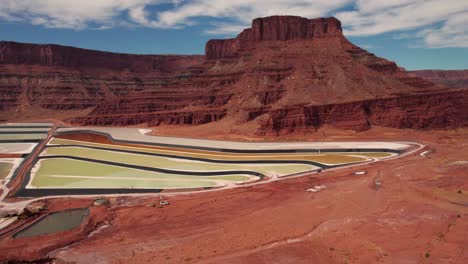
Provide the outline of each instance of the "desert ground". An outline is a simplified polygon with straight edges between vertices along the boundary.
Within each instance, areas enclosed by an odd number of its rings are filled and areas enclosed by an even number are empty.
[[[160,14],[145,7],[159,1],[126,1],[120,5],[133,7],[102,8],[116,14],[88,20],[102,12],[94,12],[95,3],[85,12],[75,5],[63,5],[66,19],[80,24],[63,43],[64,30],[48,39],[48,32],[69,24],[44,11],[14,3],[0,19],[10,30],[17,23],[30,23],[48,29],[26,39],[60,41],[56,44],[19,43],[18,35],[0,43],[0,263],[111,263],[170,263],[285,264],[289,263],[358,264],[376,263],[421,264],[468,264],[468,93],[465,71],[406,71],[423,67],[465,67],[458,62],[463,56],[451,57],[442,50],[464,41],[461,15],[466,14],[466,5],[446,2],[440,11],[431,4],[414,1],[386,5],[343,1],[320,2],[318,10],[307,0],[295,5],[286,1],[266,8],[236,1],[219,9],[205,5],[191,15],[192,1],[174,4],[187,20],[171,12],[170,3],[164,3]],[[228,22],[247,22],[240,15],[246,12],[251,16],[258,12],[272,16],[256,18],[234,38],[207,40],[203,55],[139,54],[117,53],[110,49],[115,43],[132,53],[132,45],[168,45],[178,53],[180,44],[194,50],[202,38],[194,38],[205,22],[217,29],[226,27],[221,17],[229,16]],[[98,47],[78,35],[89,26],[101,29],[99,21],[124,26],[113,22],[114,15],[144,29],[145,40],[120,41]],[[156,27],[161,34],[168,24],[151,20],[169,18],[178,29],[195,25],[188,36],[192,41],[172,43],[171,38],[150,42],[151,28]],[[285,6],[281,12],[305,15],[329,14],[344,18],[343,23],[335,17],[310,18],[287,15],[273,15],[274,6]],[[200,10],[209,9],[203,16],[203,23],[197,23]],[[415,23],[391,23],[403,19],[412,17]],[[96,37],[107,37],[103,28]],[[418,16],[431,18],[418,22]],[[378,57],[391,54],[391,60]],[[362,42],[362,48],[351,41]],[[431,47],[423,53],[418,49]]]
[[[425,148],[404,157],[288,179],[252,186],[206,192],[163,195],[163,199],[170,201],[170,206],[155,206],[162,196],[140,195],[123,195],[109,198],[110,204],[103,206],[92,206],[93,197],[47,199],[49,213],[64,209],[90,207],[90,214],[80,227],[59,233],[22,239],[3,235],[0,241],[0,255],[3,260],[54,260],[58,263],[431,263],[466,263],[468,259],[468,173],[468,158],[465,149],[468,144],[468,129],[422,131],[382,128],[377,127],[363,132],[356,132],[324,128],[314,133],[288,135],[287,140],[321,140],[325,141],[356,140],[409,140],[421,142]],[[246,139],[244,135],[224,137],[215,131],[210,138],[223,139]],[[316,193],[305,191],[315,185],[325,185],[326,189]],[[179,131],[179,135],[183,136],[183,128],[160,128],[159,132]]]

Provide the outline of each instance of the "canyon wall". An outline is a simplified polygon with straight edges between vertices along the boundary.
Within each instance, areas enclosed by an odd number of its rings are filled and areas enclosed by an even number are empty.
[[[468,91],[452,91],[440,93],[418,94],[399,97],[369,100],[346,103],[314,106],[302,106],[279,109],[269,112],[269,118],[262,124],[261,129],[256,132],[260,135],[271,134],[287,134],[293,132],[299,132],[315,130],[324,125],[330,125],[341,129],[362,130],[368,129],[372,126],[379,126],[397,128],[428,129],[445,129],[468,126]]]
[[[56,45],[39,45],[0,41],[0,121],[53,117],[79,125],[103,125],[116,126],[139,125],[145,126],[172,125],[199,125],[228,119],[239,125],[246,124],[253,130],[248,133],[275,134],[314,130],[326,124],[346,129],[363,130],[375,125],[399,128],[429,129],[434,128],[449,128],[468,125],[467,90],[450,90],[406,72],[394,62],[379,57],[349,42],[342,33],[340,22],[334,18],[311,19],[287,16],[275,16],[253,20],[251,27],[232,39],[207,41],[205,55],[135,55],[95,51]]]
[[[451,88],[468,88],[468,70],[420,70],[418,71],[411,71],[410,73],[415,76],[435,83],[441,85]]]
[[[137,55],[106,52],[47,44],[41,45],[10,42],[0,42],[0,111],[13,110],[14,112],[34,106],[32,111],[37,111],[40,115],[41,109],[56,110],[81,110],[95,107],[105,102],[113,102],[119,98],[124,98],[130,94],[144,90],[148,88],[155,89],[163,86],[171,80],[179,78],[188,72],[196,70],[196,66],[201,64],[205,59],[203,55]],[[0,118],[6,120],[5,116]]]
[[[204,57],[199,55],[139,55],[115,53],[76,48],[50,44],[31,44],[11,42],[0,42],[0,64],[29,65],[52,66],[63,67],[86,70],[101,69],[114,70],[118,71],[127,70],[133,72],[156,72],[167,73],[181,70],[192,65],[198,64],[204,60]]]

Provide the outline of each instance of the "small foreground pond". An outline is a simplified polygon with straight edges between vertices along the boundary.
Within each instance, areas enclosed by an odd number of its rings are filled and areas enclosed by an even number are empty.
[[[58,232],[69,230],[74,228],[80,226],[83,221],[89,214],[89,208],[80,208],[78,209],[74,209],[55,212],[48,214],[36,222],[29,226],[19,231],[13,235],[13,238],[21,238],[41,235],[45,235]]]
[[[0,162],[0,180],[4,178],[9,175],[10,171],[13,166],[13,164],[12,163],[4,162]]]

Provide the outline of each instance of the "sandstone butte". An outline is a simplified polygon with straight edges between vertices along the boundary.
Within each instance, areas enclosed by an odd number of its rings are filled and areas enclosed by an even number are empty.
[[[313,19],[291,16],[274,16],[252,20],[252,27],[244,30],[236,38],[207,41],[204,55],[136,55],[105,52],[55,45],[39,45],[0,41],[0,121],[6,121],[22,118],[55,118],[79,125],[119,126],[136,125],[198,125],[228,119],[239,125],[250,124],[251,132],[260,135],[275,135],[301,131],[313,131],[324,125],[329,125],[342,129],[364,130],[374,126],[421,129],[436,128],[450,128],[468,125],[468,90],[447,88],[419,78],[399,67],[393,62],[380,58],[353,44],[343,35],[340,21],[333,17]]]

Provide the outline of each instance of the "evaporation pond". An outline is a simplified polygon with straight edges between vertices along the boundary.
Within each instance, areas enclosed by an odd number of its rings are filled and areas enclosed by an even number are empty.
[[[69,230],[74,228],[80,226],[84,219],[88,216],[89,212],[89,208],[82,208],[78,209],[67,210],[51,213],[47,215],[31,225],[23,229],[16,233],[13,237],[16,238],[21,238],[41,235],[45,235],[58,232]]]

